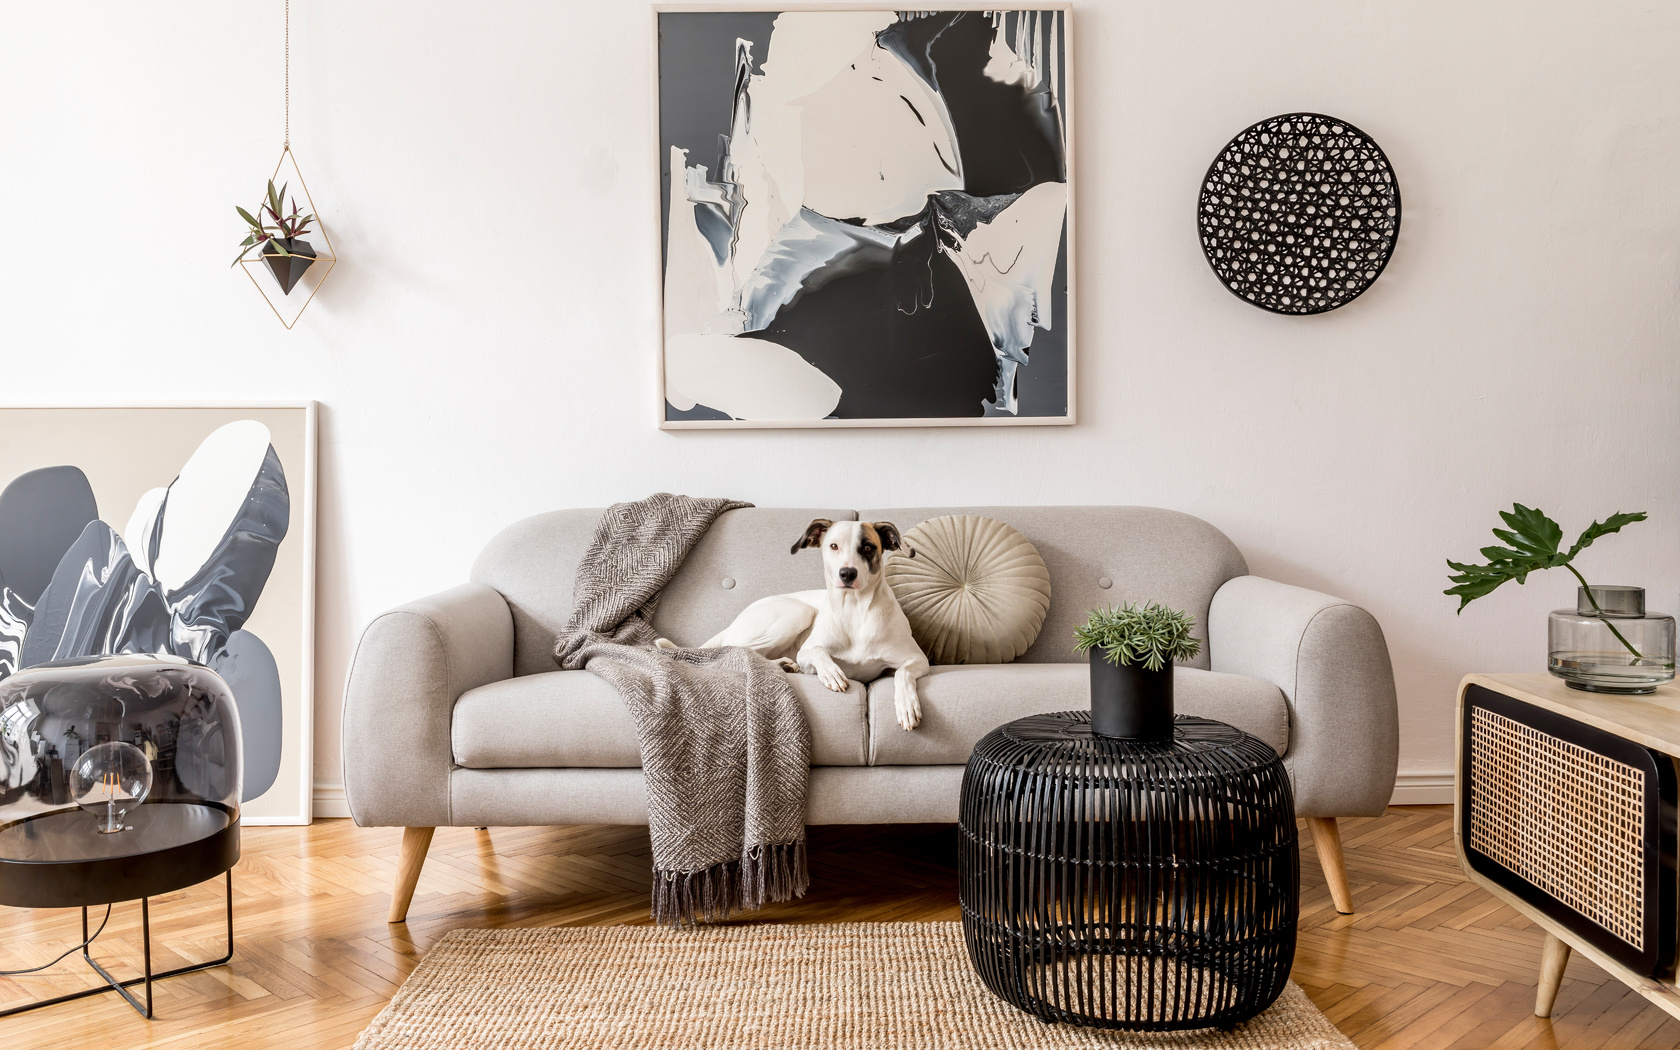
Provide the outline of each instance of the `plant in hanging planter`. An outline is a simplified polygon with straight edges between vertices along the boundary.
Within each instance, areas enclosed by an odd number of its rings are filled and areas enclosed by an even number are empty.
[[[286,186],[282,185],[277,192],[272,178],[268,181],[266,202],[259,208],[262,220],[237,205],[235,210],[250,227],[234,265],[244,261],[251,250],[257,249],[284,293],[288,295],[315,260],[316,253],[309,243],[301,239],[316,216],[301,214],[294,195],[289,213],[285,209]]]
[[[1572,562],[1597,539],[1647,518],[1646,512],[1614,513],[1602,522],[1594,521],[1567,550],[1561,550],[1562,528],[1541,511],[1515,503],[1511,511],[1499,513],[1508,528],[1491,530],[1506,545],[1481,548],[1485,565],[1448,561],[1452,586],[1443,593],[1460,598],[1459,612],[1476,598],[1484,597],[1508,581],[1524,584],[1529,573],[1564,567],[1579,581],[1577,608],[1554,610],[1549,621],[1549,670],[1575,688],[1616,692],[1645,692],[1674,677],[1675,630],[1673,617],[1645,613],[1643,587],[1591,586]]]
[[[1144,605],[1127,604],[1092,611],[1086,623],[1075,629],[1076,651],[1090,655],[1092,731],[1099,736],[1148,740],[1168,740],[1172,733],[1173,701],[1172,663],[1192,659],[1200,653],[1202,642],[1190,635],[1196,623],[1191,615],[1151,602]]]

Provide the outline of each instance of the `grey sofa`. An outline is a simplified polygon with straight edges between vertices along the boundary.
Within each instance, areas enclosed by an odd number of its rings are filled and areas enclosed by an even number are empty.
[[[936,666],[920,685],[923,722],[909,732],[894,723],[892,676],[836,694],[806,674],[791,679],[811,726],[812,764],[807,820],[814,824],[955,822],[963,766],[977,740],[994,726],[1028,714],[1089,707],[1087,662],[1073,650],[1073,628],[1094,606],[1151,599],[1192,613],[1206,642],[1198,659],[1174,670],[1177,711],[1225,720],[1259,737],[1280,752],[1293,781],[1298,815],[1308,819],[1339,911],[1352,911],[1335,818],[1381,813],[1390,798],[1397,764],[1397,710],[1391,667],[1382,631],[1368,612],[1334,597],[1250,575],[1240,551],[1213,526],[1183,513],[1140,507],[989,507],[983,508],[741,509],[716,521],[660,598],[655,625],[677,644],[696,645],[724,626],[751,600],[819,585],[817,555],[789,556],[788,547],[814,517],[892,521],[905,528],[942,513],[977,513],[1007,521],[1035,543],[1051,572],[1053,604],[1033,648],[1013,664]],[[588,671],[557,671],[551,655],[556,630],[571,614],[573,577],[601,511],[565,510],[535,516],[504,529],[478,556],[469,583],[382,614],[366,628],[354,657],[343,704],[345,792],[358,825],[406,827],[390,921],[403,921],[435,827],[647,822],[645,793],[633,723],[612,688]]]

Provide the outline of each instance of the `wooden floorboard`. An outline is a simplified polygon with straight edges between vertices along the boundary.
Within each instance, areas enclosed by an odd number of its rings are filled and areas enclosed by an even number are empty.
[[[0,1020],[0,1047],[201,1048],[348,1047],[442,934],[459,927],[647,923],[650,852],[645,829],[595,826],[437,831],[406,925],[384,922],[402,832],[329,819],[307,828],[246,828],[235,880],[236,955],[231,965],[157,983],[155,1021],[147,1024],[111,994]],[[1579,957],[1572,959],[1551,1021],[1531,1016],[1541,936],[1537,928],[1463,879],[1453,852],[1449,807],[1405,807],[1376,818],[1343,821],[1342,834],[1357,914],[1342,917],[1332,907],[1309,837],[1303,830],[1301,927],[1294,977],[1344,1033],[1366,1050],[1648,1050],[1680,1046],[1680,1024]],[[948,827],[813,827],[810,850],[813,890],[803,901],[766,907],[752,922],[957,920],[954,830]],[[223,892],[217,881],[153,900],[154,966],[161,969],[220,954]],[[0,909],[0,970],[44,963],[79,941],[78,912]],[[41,976],[0,978],[0,1007],[87,987],[98,979],[74,956]],[[120,975],[139,974],[139,905],[117,905],[94,954]]]

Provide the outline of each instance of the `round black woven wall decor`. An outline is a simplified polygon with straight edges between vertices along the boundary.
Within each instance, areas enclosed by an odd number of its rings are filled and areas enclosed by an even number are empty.
[[[1385,154],[1369,136],[1344,120],[1315,113],[1289,113],[1258,122],[1235,137],[1213,161],[1204,180],[1197,209],[1203,251],[1216,275],[1234,295],[1263,309],[1290,314],[1320,313],[1345,305],[1366,290],[1382,272],[1392,253],[1400,226],[1401,202],[1397,179]]]

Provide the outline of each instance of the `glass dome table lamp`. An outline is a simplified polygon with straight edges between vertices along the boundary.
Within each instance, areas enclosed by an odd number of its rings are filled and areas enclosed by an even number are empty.
[[[1646,612],[1644,588],[1628,586],[1579,587],[1576,608],[1555,610],[1550,614],[1548,627],[1549,671],[1573,688],[1598,692],[1632,694],[1647,693],[1675,678],[1676,622],[1672,615]]]
[[[83,959],[106,980],[106,985],[1,1011],[0,1016],[115,989],[141,1014],[151,1017],[151,981],[227,962],[232,956],[231,870],[240,856],[240,807],[243,761],[239,712],[228,686],[212,670],[172,656],[122,655],[50,662],[27,667],[0,682],[0,906],[44,908],[82,907],[86,943],[88,907],[139,899],[146,933],[145,976],[118,982],[82,947]],[[227,875],[228,952],[222,958],[157,974],[150,972],[149,898],[222,876]],[[145,983],[145,1005],[123,986]]]

